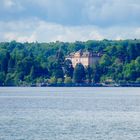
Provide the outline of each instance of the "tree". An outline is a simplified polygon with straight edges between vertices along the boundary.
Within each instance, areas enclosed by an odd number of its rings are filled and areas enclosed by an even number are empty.
[[[102,71],[102,74],[105,75],[108,73],[109,67],[111,64],[111,59],[109,55],[105,54],[101,57],[100,62],[100,67]]]
[[[66,61],[65,59],[64,66],[64,70],[65,74],[67,77],[71,77],[72,79],[73,75],[74,68],[73,68],[71,60],[67,59]]]
[[[14,74],[9,73],[6,75],[5,84],[7,86],[15,86]]]
[[[1,49],[0,52],[0,67],[1,65],[0,70],[6,74],[7,74],[8,68],[8,62],[10,58],[10,55],[8,51],[4,49]]]
[[[61,47],[56,53],[56,59],[59,64],[63,65],[64,59],[64,55],[62,51],[61,52]]]
[[[63,70],[59,62],[54,62],[51,64],[52,70],[51,68],[52,73],[52,77],[53,75],[56,79],[61,78],[62,78],[63,80],[64,76]]]
[[[102,71],[99,65],[99,63],[96,63],[93,67],[93,82],[95,83],[99,83],[100,82],[100,78],[102,74]]]
[[[74,68],[74,73],[73,78],[75,83],[83,83],[85,79],[86,74],[85,73],[85,69],[83,65],[81,63],[77,63],[75,69]]]
[[[125,65],[124,67],[124,71],[123,72],[125,80],[130,81],[135,81],[137,77],[137,74],[135,65],[135,61],[133,60],[132,59],[131,63]]]
[[[5,77],[5,73],[4,72],[0,72],[0,86],[3,86],[4,85]]]
[[[135,66],[137,74],[137,77],[140,77],[140,56],[136,58],[138,59],[135,60]]]
[[[116,41],[112,40],[108,40],[104,39],[106,40],[100,41],[90,40],[85,42],[77,41],[74,43],[65,43],[57,41],[58,42],[44,43],[27,43],[29,42],[23,43],[19,43],[15,41],[9,42],[0,42],[0,68],[1,84],[10,85],[30,85],[33,80],[34,84],[38,83],[44,82],[44,79],[50,79],[56,83],[58,83],[54,81],[60,81],[57,79],[61,79],[66,83],[72,82],[78,75],[80,80],[74,80],[78,83],[86,82],[86,79],[90,83],[92,80],[95,84],[101,82],[101,78],[104,81],[109,78],[114,80],[113,81],[126,83],[127,82],[138,82],[140,77],[140,39],[130,40],[122,40]],[[101,58],[99,63],[94,64],[92,73],[90,68],[85,68],[82,71],[87,72],[81,77],[81,70],[78,72],[73,68],[70,60],[65,60],[65,56],[73,52],[77,51],[82,49],[84,51],[88,50],[91,51],[103,54]]]
[[[10,58],[8,64],[8,72],[14,72],[15,68],[15,59],[11,57]]]
[[[117,52],[117,50],[116,46],[109,46],[105,49],[106,51],[109,55],[116,56]]]
[[[49,80],[49,84],[56,84],[57,83],[57,79],[55,77],[51,77]]]
[[[120,46],[120,45],[115,48],[117,48],[116,53],[117,55],[115,56],[121,60],[121,62],[123,62],[124,64],[126,57],[126,53],[127,51],[125,46]]]
[[[64,78],[63,69],[60,67],[56,67],[58,68],[54,70],[53,75],[54,76],[58,79],[58,78],[62,78],[63,79]]]
[[[30,80],[31,80],[35,79],[36,75],[35,74],[35,69],[33,65],[30,72]]]
[[[130,43],[128,47],[127,46],[127,50],[129,61],[130,62],[132,60],[136,59],[137,55],[137,51],[135,45],[136,44]],[[139,51],[139,50],[138,49],[138,51]]]
[[[86,66],[86,78],[88,83],[91,83],[92,82],[93,70],[89,65],[87,68]]]
[[[105,66],[109,66],[111,63],[111,59],[109,55],[105,54],[101,57],[100,61],[100,65]]]
[[[71,77],[65,77],[64,83],[67,84],[72,84],[72,80]]]
[[[57,84],[62,84],[63,83],[63,79],[62,78],[58,78],[57,80]]]

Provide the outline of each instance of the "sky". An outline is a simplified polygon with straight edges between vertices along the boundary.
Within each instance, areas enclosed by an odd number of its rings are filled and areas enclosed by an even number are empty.
[[[126,39],[140,39],[140,0],[0,0],[0,6],[1,4],[0,13],[0,41],[10,41],[15,40],[19,42],[46,42],[59,41],[70,42],[79,41],[94,40],[111,39],[115,40]]]

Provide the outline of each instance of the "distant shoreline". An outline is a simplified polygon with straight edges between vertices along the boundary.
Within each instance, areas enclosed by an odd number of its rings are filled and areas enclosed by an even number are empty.
[[[102,83],[104,84],[57,84],[47,85],[43,84],[35,85],[26,85],[12,86],[14,85],[3,86],[1,85],[0,87],[140,87],[140,84],[129,84],[131,83],[125,84],[106,84]]]

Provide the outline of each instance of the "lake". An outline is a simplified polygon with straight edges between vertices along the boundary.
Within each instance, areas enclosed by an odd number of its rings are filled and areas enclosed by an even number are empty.
[[[4,87],[0,89],[0,140],[140,140],[140,88],[101,88],[93,87],[64,88],[45,87],[41,88],[24,88]]]

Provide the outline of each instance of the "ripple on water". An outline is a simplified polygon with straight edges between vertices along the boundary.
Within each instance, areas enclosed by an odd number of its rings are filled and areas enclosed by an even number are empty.
[[[114,95],[105,92],[105,94],[93,94],[91,89],[86,94],[78,93],[78,95],[74,95],[69,92],[65,94],[49,94],[43,90],[43,97],[41,92],[36,95],[37,96],[31,94],[28,97],[27,95],[29,91],[26,88],[26,93],[22,93],[20,97],[16,95],[12,96],[13,92],[10,96],[9,97],[10,91],[4,96],[0,96],[0,140],[139,140],[140,138],[140,96],[137,92],[127,94],[126,90],[124,94],[119,93],[119,97],[116,92]],[[59,92],[63,92],[64,89],[60,90],[59,88]],[[51,92],[50,88],[48,92]],[[95,92],[95,89],[92,91]],[[14,92],[16,92],[15,88]],[[55,91],[53,88],[53,92]]]

